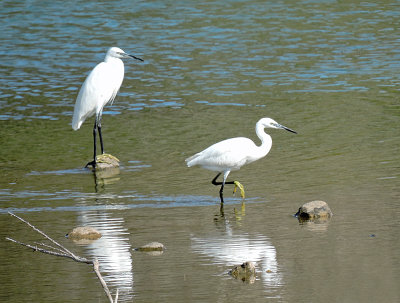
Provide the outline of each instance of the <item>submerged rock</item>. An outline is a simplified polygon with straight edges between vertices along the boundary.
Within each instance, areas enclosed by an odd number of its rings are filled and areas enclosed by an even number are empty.
[[[256,271],[256,267],[254,263],[250,261],[247,261],[240,265],[236,266],[231,270],[228,273],[236,279],[239,279],[243,281],[243,282],[254,283],[255,281],[256,276],[255,275]]]
[[[69,238],[73,240],[84,240],[82,239],[89,240],[96,240],[100,238],[101,237],[101,233],[96,230],[95,228],[88,226],[84,226],[82,227],[78,227],[74,228],[71,232],[66,235]]]
[[[312,201],[304,204],[300,207],[298,211],[295,215],[299,220],[304,220],[325,219],[329,219],[333,214],[330,208],[326,202],[317,200],[316,201]]]
[[[102,170],[104,169],[111,168],[115,168],[119,167],[119,159],[114,156],[110,154],[108,154],[104,153],[106,154],[97,155],[96,158],[96,169]]]
[[[138,251],[149,252],[159,251],[159,252],[164,250],[165,248],[163,244],[158,242],[151,242],[145,245],[134,249],[134,250]]]

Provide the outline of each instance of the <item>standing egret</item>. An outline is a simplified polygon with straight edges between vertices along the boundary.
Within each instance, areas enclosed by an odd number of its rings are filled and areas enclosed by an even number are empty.
[[[253,162],[266,156],[272,147],[272,140],[271,136],[264,132],[265,128],[283,129],[296,134],[295,131],[280,124],[270,118],[261,118],[256,124],[255,130],[257,135],[261,141],[261,145],[257,146],[252,140],[242,137],[228,139],[214,144],[202,151],[190,157],[185,160],[188,167],[199,165],[206,169],[218,172],[217,176],[212,181],[212,185],[222,185],[219,192],[222,205],[223,201],[223,190],[225,184],[235,184],[234,192],[238,186],[241,191],[242,197],[244,197],[244,187],[237,181],[226,182],[227,178],[231,171],[239,170],[244,165]],[[224,173],[222,182],[216,182],[221,173]]]
[[[85,166],[92,165],[95,169],[96,165],[96,130],[98,130],[101,147],[101,153],[104,154],[104,150],[101,129],[101,122],[102,112],[105,105],[110,102],[112,103],[116,96],[124,78],[124,64],[121,58],[131,58],[142,61],[142,59],[126,53],[118,47],[113,47],[108,50],[104,60],[105,61],[100,63],[89,73],[80,90],[76,100],[72,122],[72,128],[77,131],[85,120],[85,119],[95,114],[96,114],[93,131],[94,147],[94,159]]]

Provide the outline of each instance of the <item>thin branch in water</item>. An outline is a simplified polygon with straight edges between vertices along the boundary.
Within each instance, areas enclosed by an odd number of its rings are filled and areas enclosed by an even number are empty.
[[[8,212],[10,215],[15,217],[29,226],[44,237],[53,243],[57,246],[61,248],[65,252],[70,255],[74,258],[76,258],[76,256],[71,252],[63,246],[45,234],[45,233],[38,229],[27,221],[16,215],[10,212]]]
[[[118,288],[116,292],[115,300],[113,300],[110,292],[99,270],[99,263],[97,259],[91,260],[81,257],[77,256],[63,246],[31,224],[27,221],[16,215],[10,212],[8,213],[12,216],[15,217],[26,224],[34,230],[40,234],[48,240],[57,246],[57,247],[42,243],[35,243],[35,245],[27,244],[11,238],[7,237],[5,239],[18,244],[27,247],[39,252],[55,256],[67,258],[71,259],[77,262],[89,264],[93,265],[94,270],[108,298],[111,303],[117,303],[118,299]]]
[[[56,256],[69,258],[74,260],[76,261],[73,257],[69,255],[64,253],[56,252],[48,250],[41,248],[36,245],[32,245],[24,243],[14,239],[7,237],[6,236],[6,240],[7,240],[32,249],[35,251],[41,252],[47,254]],[[91,265],[91,262],[90,263]]]
[[[96,274],[99,280],[110,301],[110,302],[114,302],[112,298],[111,294],[106,283],[100,273],[99,268],[99,263],[96,257],[93,262],[93,267]],[[117,302],[116,300],[115,302]]]
[[[40,246],[51,249],[56,252],[65,253],[64,250],[60,249],[61,248],[54,247],[50,245],[44,243],[34,242],[37,246]]]

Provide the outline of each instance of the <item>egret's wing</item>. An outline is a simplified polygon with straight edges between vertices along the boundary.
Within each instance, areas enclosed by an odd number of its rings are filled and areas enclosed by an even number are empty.
[[[101,62],[92,70],[84,82],[77,97],[75,105],[72,126],[74,130],[78,130],[86,118],[91,116],[95,113],[99,113],[108,102],[113,101],[121,85],[123,77],[123,73],[116,74],[111,65],[104,62]]]
[[[221,171],[227,168],[239,169],[246,161],[247,157],[247,153],[244,151],[251,146],[255,146],[254,142],[251,139],[239,137],[225,140],[215,144],[187,159],[186,160],[188,166],[200,165],[206,168],[213,170],[219,170]]]

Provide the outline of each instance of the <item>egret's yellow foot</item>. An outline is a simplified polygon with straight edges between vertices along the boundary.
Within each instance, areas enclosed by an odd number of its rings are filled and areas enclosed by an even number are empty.
[[[233,193],[235,193],[238,187],[240,190],[242,199],[243,198],[245,198],[245,193],[243,185],[238,181],[234,181],[234,186],[235,184],[234,188]]]

